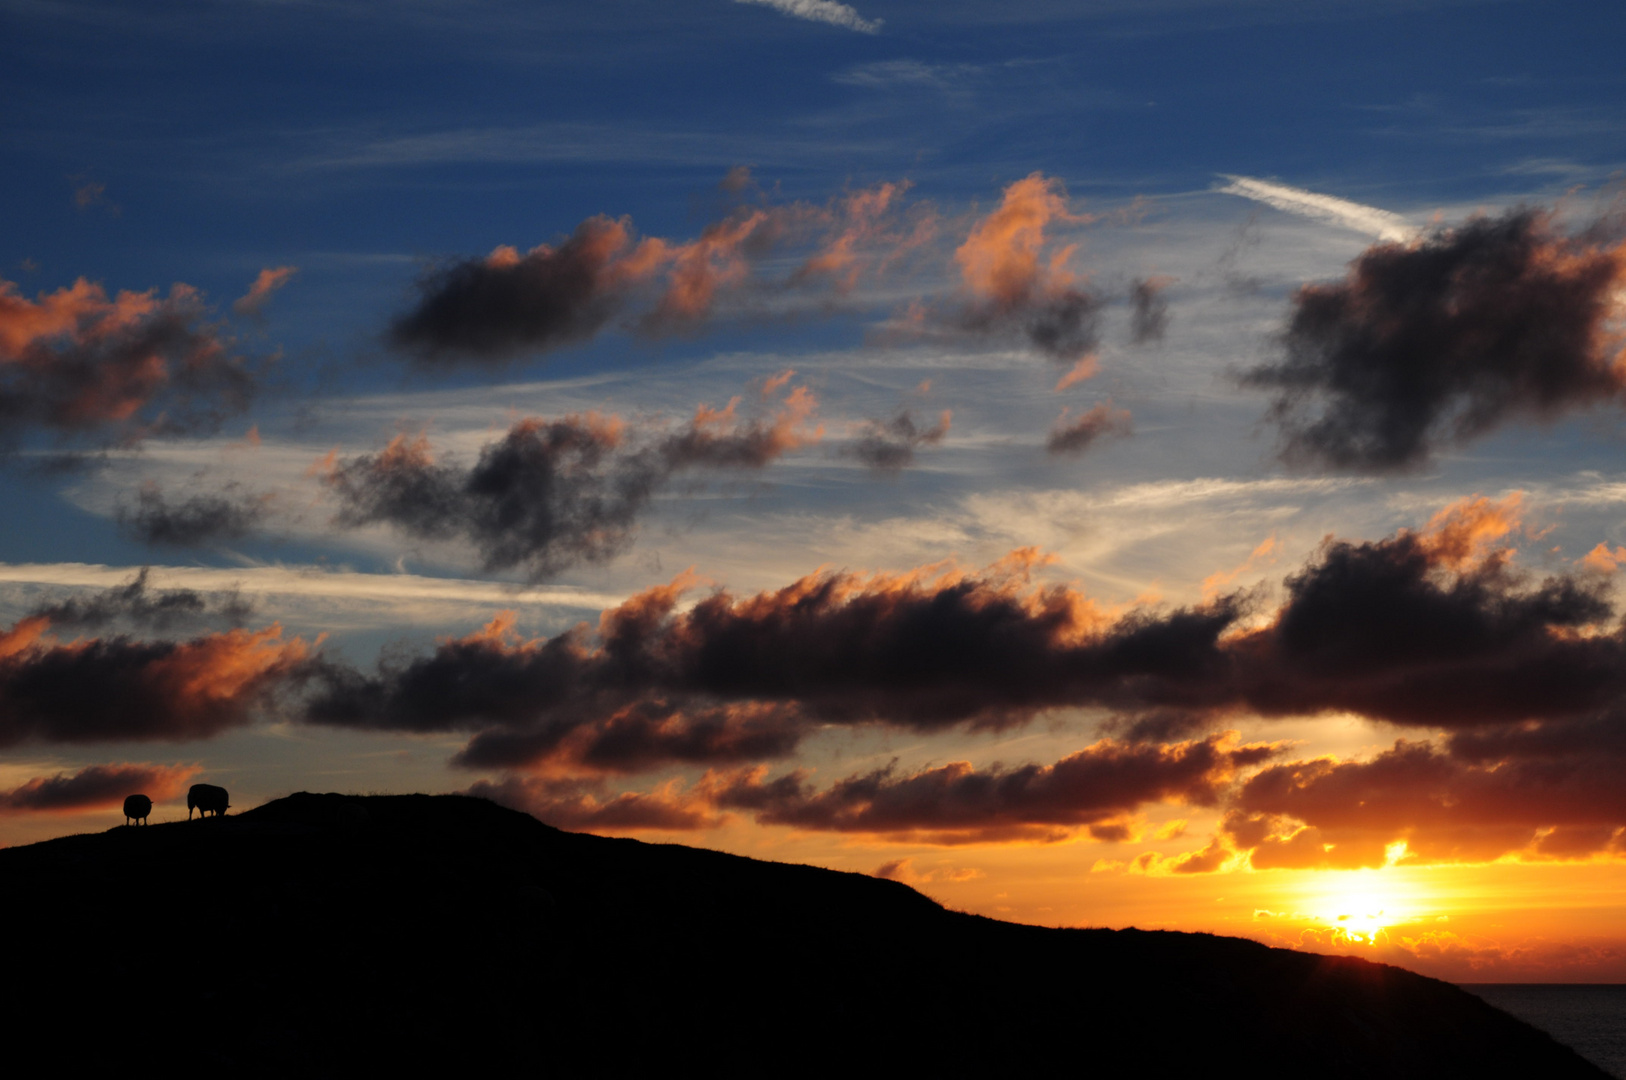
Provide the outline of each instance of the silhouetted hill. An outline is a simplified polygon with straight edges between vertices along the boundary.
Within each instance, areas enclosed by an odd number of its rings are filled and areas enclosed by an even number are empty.
[[[1540,1032],[1450,985],[1365,960],[1299,954],[1206,934],[1031,928],[948,911],[900,883],[683,847],[565,833],[485,801],[453,796],[295,795],[236,816],[75,836],[0,852],[0,879],[10,940],[4,995],[14,1043],[67,1024],[83,1037],[60,1051],[81,1067],[215,1066],[235,1074],[335,1073],[349,1070],[518,1068],[545,1075],[618,1074],[649,1069],[802,1075],[880,1065],[920,1073],[1137,1072],[1148,1076],[1242,1070],[1247,1076],[1604,1076]]]

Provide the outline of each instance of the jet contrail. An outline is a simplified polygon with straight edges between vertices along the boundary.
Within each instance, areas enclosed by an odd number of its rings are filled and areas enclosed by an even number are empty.
[[[1248,177],[1219,174],[1230,183],[1216,190],[1257,201],[1286,212],[1324,221],[1373,236],[1382,241],[1402,242],[1412,239],[1419,231],[1398,214],[1334,197]]]
[[[620,604],[627,596],[561,587],[520,590],[504,583],[427,577],[409,574],[371,574],[304,566],[269,565],[222,568],[159,566],[149,567],[164,588],[183,587],[204,591],[238,589],[246,593],[399,604],[417,601],[483,604],[509,608],[531,604],[595,610]],[[74,563],[38,564],[0,564],[0,586],[12,584],[104,588],[127,583],[140,567]]]

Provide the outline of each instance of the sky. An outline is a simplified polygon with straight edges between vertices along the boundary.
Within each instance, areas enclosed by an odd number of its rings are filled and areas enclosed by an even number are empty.
[[[1616,56],[1626,12],[1602,3],[1190,0],[977,3],[796,0],[151,3],[0,0],[0,843],[117,826],[125,794],[149,793],[155,821],[182,819],[191,782],[228,787],[235,811],[296,791],[477,793],[562,827],[895,877],[958,909],[1043,925],[1194,929],[1382,960],[1455,981],[1626,981],[1626,639],[1617,573],[1626,562],[1626,470],[1623,465],[1626,87]]]

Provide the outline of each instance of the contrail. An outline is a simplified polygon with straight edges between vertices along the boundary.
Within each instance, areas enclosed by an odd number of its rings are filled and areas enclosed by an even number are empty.
[[[279,566],[221,567],[151,566],[153,577],[161,580],[164,587],[186,587],[205,592],[235,588],[252,595],[273,594],[341,601],[398,603],[418,601],[487,604],[502,607],[533,604],[592,609],[610,608],[624,601],[627,596],[562,587],[518,588],[499,582],[427,577],[409,574],[372,574],[304,566]],[[12,564],[0,562],[0,586],[14,584],[103,588],[126,583],[139,567],[76,563]]]
[[[1216,190],[1258,201],[1285,212],[1324,221],[1373,236],[1382,241],[1402,242],[1412,239],[1419,231],[1399,215],[1377,208],[1334,197],[1248,177],[1219,174],[1230,183]]]

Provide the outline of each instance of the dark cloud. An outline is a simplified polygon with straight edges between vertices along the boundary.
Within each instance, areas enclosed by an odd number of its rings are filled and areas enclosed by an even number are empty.
[[[491,728],[478,731],[454,761],[473,768],[561,765],[598,772],[635,773],[675,764],[725,765],[787,758],[816,726],[794,707],[751,703],[706,707],[679,707],[665,701],[637,701],[601,718],[564,715],[538,730]]]
[[[690,580],[650,590],[603,614],[596,636],[579,629],[548,639],[521,641],[503,621],[467,638],[444,641],[432,654],[382,668],[373,676],[342,668],[324,674],[306,712],[312,722],[389,730],[474,732],[464,760],[488,765],[530,763],[573,737],[593,746],[603,725],[640,701],[684,717],[673,730],[689,740],[700,717],[728,716],[726,746],[750,736],[787,751],[811,722],[851,724],[889,723],[928,731],[963,723],[996,728],[1023,722],[1045,709],[1100,702],[1184,700],[1222,658],[1217,638],[1238,616],[1228,600],[1200,608],[1108,619],[1083,597],[1064,587],[1024,590],[1017,587],[1024,565],[1006,564],[979,575],[951,574],[931,583],[916,575],[867,578],[831,572],[807,577],[782,590],[738,598],[718,591],[682,613],[676,607]],[[780,710],[717,713],[706,711],[749,703]]]
[[[468,359],[489,362],[504,360],[525,352],[540,352],[592,336],[612,318],[623,303],[630,277],[612,271],[612,263],[630,243],[629,223],[598,216],[581,223],[571,237],[557,246],[542,245],[521,256],[511,248],[500,248],[489,257],[458,260],[432,270],[418,283],[419,301],[390,326],[390,343],[430,363],[445,363]]]
[[[1380,542],[1327,542],[1314,562],[1287,581],[1288,597],[1271,628],[1244,637],[1235,644],[1245,702],[1269,716],[1343,710],[1396,723],[1429,727],[1466,727],[1590,713],[1617,700],[1626,688],[1626,645],[1602,580],[1562,575],[1531,583],[1498,554],[1453,567],[1432,536],[1404,533]]]
[[[811,421],[819,403],[806,387],[792,388],[778,412],[770,420],[756,419],[745,421],[737,418],[738,396],[720,411],[702,406],[685,428],[656,442],[653,455],[661,470],[668,473],[687,468],[764,468],[788,452],[820,439],[824,430]]]
[[[142,793],[159,802],[177,797],[189,779],[200,770],[195,766],[169,766],[133,763],[88,766],[74,773],[35,778],[16,788],[0,793],[0,813],[31,812],[74,812],[117,806],[130,794]]]
[[[162,630],[189,623],[215,621],[238,627],[253,617],[254,607],[234,589],[222,592],[204,593],[188,589],[152,589],[148,586],[150,569],[144,566],[130,581],[97,593],[74,596],[36,606],[29,615],[46,618],[56,628],[99,629],[117,621]]]
[[[1197,741],[1165,746],[1100,741],[1053,764],[979,770],[962,761],[900,775],[895,765],[847,778],[821,791],[809,787],[800,773],[765,782],[759,770],[719,786],[711,796],[719,807],[751,811],[759,822],[820,831],[878,834],[923,842],[952,844],[1012,840],[1057,840],[1084,826],[1101,823],[1150,802],[1171,801],[1214,806],[1242,768],[1259,764],[1278,752],[1274,746],[1237,746],[1233,732]]]
[[[1626,271],[1619,247],[1598,230],[1576,236],[1561,234],[1548,212],[1521,207],[1496,218],[1479,217],[1411,244],[1377,244],[1355,261],[1343,282],[1303,286],[1295,296],[1280,361],[1254,368],[1243,376],[1244,384],[1277,392],[1269,416],[1282,430],[1282,454],[1291,463],[1345,470],[1383,473],[1421,466],[1442,446],[1463,444],[1514,420],[1551,421],[1578,410],[1620,400],[1623,382],[1618,341],[1611,328]]]
[[[164,299],[153,293],[122,292],[110,300],[102,286],[83,280],[30,302],[9,282],[0,281],[0,444],[13,447],[31,433],[47,433],[59,443],[80,446],[130,445],[152,435],[212,433],[225,418],[246,410],[256,390],[256,373],[207,319],[208,312],[196,290],[177,284]]]
[[[235,630],[179,642],[147,642],[115,637],[59,643],[48,636],[48,620],[34,616],[0,634],[0,747],[32,743],[79,743],[200,739],[249,723],[282,691],[290,687],[311,658],[302,639],[283,640],[278,626],[255,632]]]
[[[531,580],[542,580],[573,564],[606,562],[630,546],[634,523],[662,477],[653,459],[616,455],[621,436],[619,425],[590,417],[555,420],[530,419],[517,423],[502,439],[483,448],[472,470],[435,462],[425,439],[399,437],[380,453],[351,459],[335,467],[326,477],[342,507],[335,524],[351,528],[382,521],[413,537],[431,540],[466,539],[474,544],[487,572],[521,567]]]
[[[781,249],[806,255],[789,277],[771,285],[778,290],[849,291],[863,274],[878,275],[930,238],[933,220],[929,214],[899,215],[905,184],[886,183],[843,195],[824,206],[737,201],[757,193],[746,172],[733,171],[722,186],[735,200],[692,241],[676,242],[653,236],[636,240],[630,219],[600,216],[583,221],[568,239],[523,253],[505,245],[483,258],[458,259],[431,270],[419,281],[417,302],[391,325],[388,342],[425,364],[501,363],[526,354],[541,353],[590,338],[620,317],[641,333],[657,335],[689,331],[711,319],[721,300],[770,286],[755,276],[764,256]]]
[[[1068,413],[1065,409],[1050,431],[1046,446],[1049,453],[1059,455],[1074,455],[1082,453],[1104,437],[1127,437],[1133,433],[1131,415],[1127,410],[1115,409],[1107,402],[1101,402],[1068,422]]]
[[[197,547],[243,538],[251,534],[268,514],[268,497],[241,493],[234,484],[217,493],[199,493],[171,502],[156,485],[144,484],[138,492],[135,509],[117,506],[116,516],[120,529],[128,536],[150,546]]]
[[[515,424],[503,438],[484,447],[472,469],[436,461],[426,438],[398,436],[384,451],[335,464],[325,478],[341,504],[335,523],[348,529],[383,522],[421,540],[464,540],[474,545],[486,572],[520,569],[531,581],[544,580],[571,566],[607,562],[631,546],[638,519],[654,496],[681,470],[761,468],[823,433],[809,423],[817,401],[800,386],[791,392],[774,417],[747,421],[736,417],[737,398],[721,410],[702,407],[684,428],[668,435],[653,431],[635,440],[618,418],[593,414],[550,420],[530,417]]]
[[[853,445],[850,452],[868,467],[879,472],[897,472],[913,463],[916,447],[940,443],[950,429],[952,416],[950,410],[944,410],[931,428],[918,425],[908,410],[901,410],[888,421],[868,420],[864,432]]]
[[[1066,289],[1060,293],[1029,304],[1020,316],[1025,334],[1032,345],[1047,356],[1059,362],[1077,362],[1093,352],[1099,343],[1098,324],[1101,303],[1091,295],[1076,289]]]
[[[1138,346],[1162,340],[1167,330],[1169,319],[1169,306],[1165,291],[1174,279],[1156,275],[1132,282],[1130,290],[1131,316],[1131,341]]]

